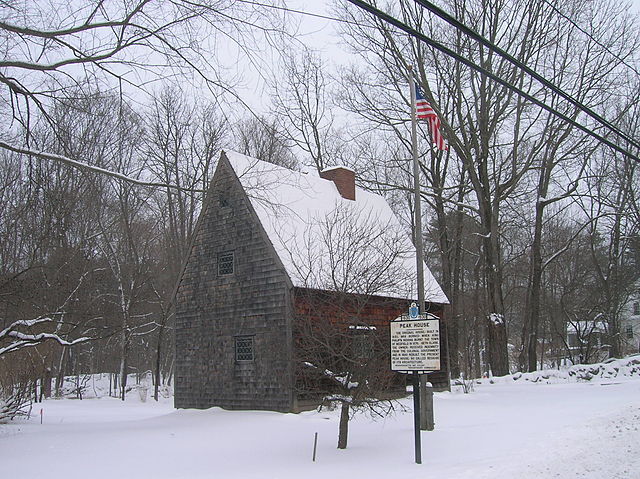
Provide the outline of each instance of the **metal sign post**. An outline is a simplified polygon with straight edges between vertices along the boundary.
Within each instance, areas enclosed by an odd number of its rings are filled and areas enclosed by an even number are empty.
[[[422,463],[421,452],[421,440],[420,417],[420,392],[419,388],[420,380],[420,374],[416,371],[412,374],[414,414],[414,437],[415,461],[418,465]]]

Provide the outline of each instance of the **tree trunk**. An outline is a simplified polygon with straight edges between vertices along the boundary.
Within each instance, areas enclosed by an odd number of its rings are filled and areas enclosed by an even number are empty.
[[[62,393],[62,389],[64,381],[65,371],[66,365],[67,347],[63,347],[61,353],[60,359],[58,367],[58,373],[56,377],[55,389],[55,393],[56,397],[60,397]]]
[[[480,262],[478,261],[474,270],[474,282],[475,284],[473,297],[474,311],[473,334],[474,339],[473,344],[473,361],[474,365],[473,372],[473,377],[478,378],[482,377],[483,370],[480,349],[480,343],[482,336],[483,338],[480,318],[482,314],[480,306],[480,277],[479,266]]]
[[[126,327],[122,331],[122,343],[120,363],[120,397],[124,402],[125,398],[127,381],[127,371],[128,341],[128,337]]]
[[[158,336],[158,340],[156,352],[155,367],[155,373],[154,396],[154,400],[158,402],[159,396],[159,387],[161,379],[161,371],[160,373],[161,365],[161,348],[163,335],[164,325],[164,320],[162,325],[160,326]]]
[[[52,384],[51,369],[47,367],[45,370],[45,373],[41,383],[41,392],[40,403],[43,398],[50,398],[52,391]]]
[[[614,286],[612,287],[607,286],[608,295],[607,296],[608,307],[607,324],[609,336],[608,341],[610,346],[609,353],[609,358],[621,358],[621,352],[620,328],[618,318],[618,311],[620,307],[621,299],[621,293],[619,289],[623,287],[620,278],[621,236],[621,229],[622,215],[621,211],[616,211],[611,240],[612,244],[612,252],[610,262],[610,267],[609,284]],[[628,203],[624,199],[625,195],[618,195],[620,204]]]
[[[539,327],[540,303],[542,276],[542,220],[544,212],[544,207],[539,201],[536,207],[536,214],[534,228],[534,236],[531,248],[531,253],[529,279],[529,287],[527,293],[525,307],[525,321],[523,329],[522,346],[522,350],[519,360],[521,368],[529,372],[537,370],[537,351]]]
[[[496,246],[497,242],[497,227],[491,229],[484,241],[485,270],[486,274],[489,309],[486,321],[488,359],[492,373],[497,376],[503,376],[509,374],[509,361],[508,357],[506,324],[504,314],[504,304],[502,294],[502,278],[500,261],[498,257],[500,249]]]
[[[341,406],[341,412],[339,426],[338,449],[346,449],[347,445],[348,434],[348,430],[349,414],[350,406],[348,402],[343,402]]]

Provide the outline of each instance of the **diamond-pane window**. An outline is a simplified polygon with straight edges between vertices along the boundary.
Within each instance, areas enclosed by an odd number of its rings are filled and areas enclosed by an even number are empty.
[[[234,273],[234,252],[225,252],[218,255],[218,275],[220,276],[225,275],[229,275]]]
[[[236,361],[254,361],[253,336],[236,336],[235,339],[235,355]]]

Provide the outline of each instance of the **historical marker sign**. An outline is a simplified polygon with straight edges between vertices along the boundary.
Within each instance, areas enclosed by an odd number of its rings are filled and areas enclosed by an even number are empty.
[[[399,372],[427,372],[440,370],[440,351],[439,320],[422,315],[419,319],[411,320],[398,320],[390,322],[391,354],[391,370]]]

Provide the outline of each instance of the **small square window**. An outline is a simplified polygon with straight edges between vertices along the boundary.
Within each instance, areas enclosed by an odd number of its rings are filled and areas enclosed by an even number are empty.
[[[236,336],[235,339],[235,355],[236,361],[254,361],[253,336]]]
[[[373,357],[373,339],[370,334],[364,333],[360,333],[352,336],[352,353],[356,359],[369,359]]]
[[[226,275],[230,275],[234,273],[234,252],[226,252],[218,254],[218,275],[221,276]]]

